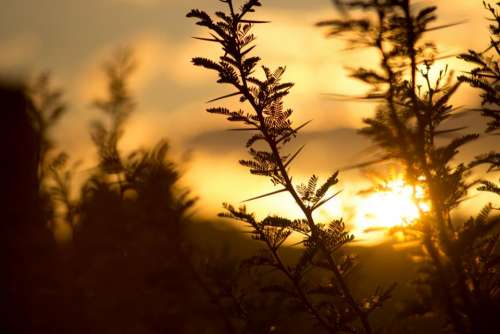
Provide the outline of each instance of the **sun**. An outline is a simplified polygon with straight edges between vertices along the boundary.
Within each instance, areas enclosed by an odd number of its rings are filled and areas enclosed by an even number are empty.
[[[410,224],[420,216],[421,212],[425,212],[429,210],[429,206],[424,202],[424,193],[422,187],[418,186],[414,187],[406,183],[403,177],[400,176],[385,183],[381,190],[371,193],[358,199],[357,208],[353,223],[356,234],[363,239],[379,239],[390,228],[403,225]]]

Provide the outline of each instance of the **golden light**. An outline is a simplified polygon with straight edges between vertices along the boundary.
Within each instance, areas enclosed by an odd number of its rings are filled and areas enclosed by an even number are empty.
[[[430,206],[424,202],[424,192],[421,186],[413,186],[406,183],[402,177],[398,177],[387,182],[380,191],[373,192],[359,199],[357,205],[357,211],[353,220],[353,231],[360,240],[375,243],[379,242],[386,237],[386,231],[392,227],[410,224],[418,218],[422,212],[427,212]]]

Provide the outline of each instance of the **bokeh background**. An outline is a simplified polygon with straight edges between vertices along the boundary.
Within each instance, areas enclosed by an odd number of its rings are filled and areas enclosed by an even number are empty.
[[[212,12],[218,9],[218,1],[190,0],[3,0],[0,15],[0,74],[24,81],[43,71],[50,71],[56,84],[64,89],[69,111],[53,132],[58,146],[83,163],[78,176],[82,181],[86,176],[86,170],[95,164],[95,152],[88,131],[90,121],[100,113],[91,106],[93,100],[104,95],[106,81],[100,64],[109,57],[114,49],[125,46],[133,48],[139,66],[131,82],[132,91],[138,104],[137,112],[132,115],[120,146],[125,151],[152,144],[162,137],[167,138],[172,146],[176,161],[180,162],[184,171],[183,184],[200,197],[196,211],[197,216],[213,218],[225,200],[236,204],[247,198],[272,190],[272,185],[268,180],[251,175],[236,162],[244,155],[244,139],[240,134],[226,131],[227,123],[215,116],[205,113],[206,101],[228,92],[226,88],[215,84],[216,75],[190,65],[191,56],[217,57],[218,51],[206,43],[190,38],[204,33],[184,15],[192,8],[200,8]],[[296,141],[296,145],[308,144],[292,170],[296,181],[315,173],[323,177],[338,169],[363,162],[374,149],[367,140],[356,133],[364,118],[373,112],[374,105],[352,101],[342,101],[332,98],[331,93],[352,95],[361,94],[367,88],[349,78],[347,67],[376,65],[370,51],[348,51],[342,41],[325,38],[325,32],[314,26],[317,21],[334,17],[335,13],[329,0],[267,0],[255,18],[273,22],[256,28],[257,52],[269,67],[284,65],[288,68],[284,79],[297,83],[285,103],[295,110],[294,122],[313,121]],[[438,1],[422,1],[416,6],[434,4],[439,6],[440,24],[462,22],[450,28],[431,32],[428,37],[435,40],[443,54],[451,56],[439,62],[441,68],[446,64],[457,73],[466,69],[466,64],[452,56],[470,48],[479,50],[488,44],[487,20],[480,0],[442,0]],[[327,217],[345,215],[356,226],[356,209],[362,206],[363,197],[357,193],[371,183],[367,170],[352,169],[340,173],[342,194],[319,214]],[[250,204],[251,209],[261,214],[268,211],[299,213],[285,197],[278,196]],[[483,137],[462,152],[462,157],[469,158],[498,146],[498,138]],[[478,104],[478,96],[467,87],[463,87],[452,102],[457,106],[472,108]],[[473,114],[466,114],[454,122],[479,130],[483,122]],[[487,201],[486,195],[472,194],[466,205],[476,206]],[[237,105],[238,101],[228,101],[229,105]]]

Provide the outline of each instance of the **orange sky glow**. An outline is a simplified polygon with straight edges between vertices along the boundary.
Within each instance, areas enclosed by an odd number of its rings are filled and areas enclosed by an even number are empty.
[[[139,106],[131,119],[121,145],[125,151],[152,144],[165,137],[171,142],[175,161],[180,161],[184,176],[181,182],[200,198],[195,214],[211,219],[220,211],[222,202],[239,203],[245,199],[274,190],[272,184],[264,178],[251,175],[236,162],[245,155],[244,138],[224,130],[231,126],[221,118],[205,113],[206,101],[228,92],[226,87],[215,85],[216,75],[190,65],[190,58],[196,56],[217,57],[220,51],[190,37],[205,35],[202,30],[184,17],[190,8],[197,7],[213,12],[220,2],[213,0],[91,0],[84,6],[72,0],[33,1],[15,0],[0,15],[0,73],[13,77],[29,77],[43,70],[50,70],[57,84],[64,88],[69,106],[68,113],[56,130],[54,136],[58,145],[73,157],[84,161],[80,177],[85,178],[85,169],[94,163],[95,152],[88,134],[88,123],[100,115],[90,107],[91,101],[105,93],[105,78],[99,66],[117,46],[130,45],[134,51],[139,67],[130,85]],[[311,123],[297,139],[295,145],[306,144],[303,154],[292,169],[295,180],[300,183],[313,174],[325,178],[337,169],[363,161],[363,153],[372,146],[370,142],[356,134],[363,118],[371,115],[374,106],[366,103],[334,101],[327,93],[355,95],[365,92],[366,87],[349,78],[346,66],[376,66],[377,60],[369,50],[345,51],[342,42],[325,38],[324,33],[313,24],[336,15],[329,0],[299,1],[263,0],[263,7],[254,17],[273,22],[256,28],[257,46],[256,51],[268,67],[286,66],[285,80],[294,82],[295,86],[285,101],[286,106],[294,109],[293,121],[297,124],[312,119]],[[318,218],[330,219],[344,217],[361,239],[370,237],[364,231],[373,227],[389,227],[413,220],[418,216],[418,209],[412,201],[412,190],[397,173],[391,176],[389,191],[361,196],[359,191],[367,188],[372,182],[362,170],[340,172],[339,196],[317,213]],[[424,4],[438,4],[441,23],[466,22],[450,29],[438,30],[427,37],[434,39],[443,54],[453,55],[471,48],[482,49],[488,42],[487,23],[481,0],[453,0],[431,1],[423,0]],[[300,217],[301,212],[285,193],[248,204],[259,216],[269,213],[284,214],[290,217]],[[467,159],[498,146],[498,139],[486,137],[461,152],[461,157]],[[475,106],[478,101],[477,95],[465,86],[452,101],[457,106]],[[462,61],[452,57],[436,63],[436,73],[446,64],[457,73],[468,68]],[[488,199],[488,195],[472,193],[472,199],[464,204],[463,213],[469,207],[484,204]],[[483,126],[475,119],[464,118],[459,121],[479,129]],[[222,103],[237,105],[238,101],[228,100]],[[420,209],[428,209],[422,202]]]

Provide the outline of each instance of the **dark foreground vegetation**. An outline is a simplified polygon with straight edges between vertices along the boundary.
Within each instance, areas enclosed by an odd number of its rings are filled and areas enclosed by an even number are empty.
[[[500,266],[498,198],[465,220],[452,214],[473,187],[500,195],[499,184],[486,177],[500,170],[500,153],[493,151],[479,155],[472,161],[456,161],[461,147],[483,135],[500,134],[499,4],[484,4],[490,18],[491,44],[481,51],[470,50],[459,57],[472,65],[472,70],[457,77],[450,71],[444,71],[433,81],[428,74],[439,54],[436,45],[424,38],[427,31],[445,27],[435,24],[437,8],[413,6],[409,0],[335,0],[341,18],[318,23],[332,38],[340,35],[351,42],[350,46],[374,48],[379,56],[378,67],[353,69],[352,76],[372,87],[366,95],[352,98],[374,101],[378,106],[374,117],[367,119],[361,133],[368,136],[379,149],[369,160],[372,164],[398,163],[410,185],[423,189],[423,197],[415,197],[416,203],[430,203],[413,224],[400,229],[413,246],[396,252],[390,243],[370,248],[357,247],[343,220],[315,221],[314,211],[338,195],[334,188],[340,176],[336,170],[324,181],[313,175],[303,184],[295,182],[290,167],[303,148],[292,150],[294,139],[307,124],[293,124],[292,110],[285,107],[285,99],[293,84],[281,81],[285,68],[271,69],[260,64],[251,30],[254,25],[267,23],[251,17],[262,1],[249,0],[236,7],[232,0],[221,0],[226,11],[211,16],[198,9],[187,14],[210,33],[202,40],[220,45],[220,59],[193,58],[193,63],[218,73],[218,83],[232,87],[228,94],[212,101],[238,97],[242,109],[231,110],[223,106],[209,108],[207,112],[223,115],[248,137],[248,157],[240,161],[251,173],[269,178],[277,190],[249,200],[286,192],[303,213],[303,217],[280,217],[271,212],[261,221],[245,208],[225,204],[221,217],[236,219],[247,226],[252,239],[241,233],[194,220],[190,215],[196,196],[179,186],[180,167],[170,159],[168,141],[162,140],[149,149],[123,153],[118,145],[136,105],[127,83],[136,66],[131,51],[122,48],[103,66],[108,79],[107,98],[92,103],[102,116],[91,124],[90,133],[97,152],[98,162],[80,186],[75,183],[76,160],[58,149],[52,138],[53,127],[67,111],[62,92],[53,86],[47,74],[27,84],[0,83],[2,163],[1,182],[3,210],[1,223],[2,263],[0,332],[5,333],[496,333],[500,327]],[[464,84],[476,88],[482,102],[481,107],[467,111],[485,118],[486,134],[463,134],[467,129],[449,127],[450,118],[458,111],[451,104],[452,95]],[[63,225],[69,232],[65,242],[55,240],[54,231]],[[291,235],[300,236],[300,247],[284,246]],[[417,85],[417,78],[424,78],[425,87]],[[367,16],[351,16],[355,10]]]

